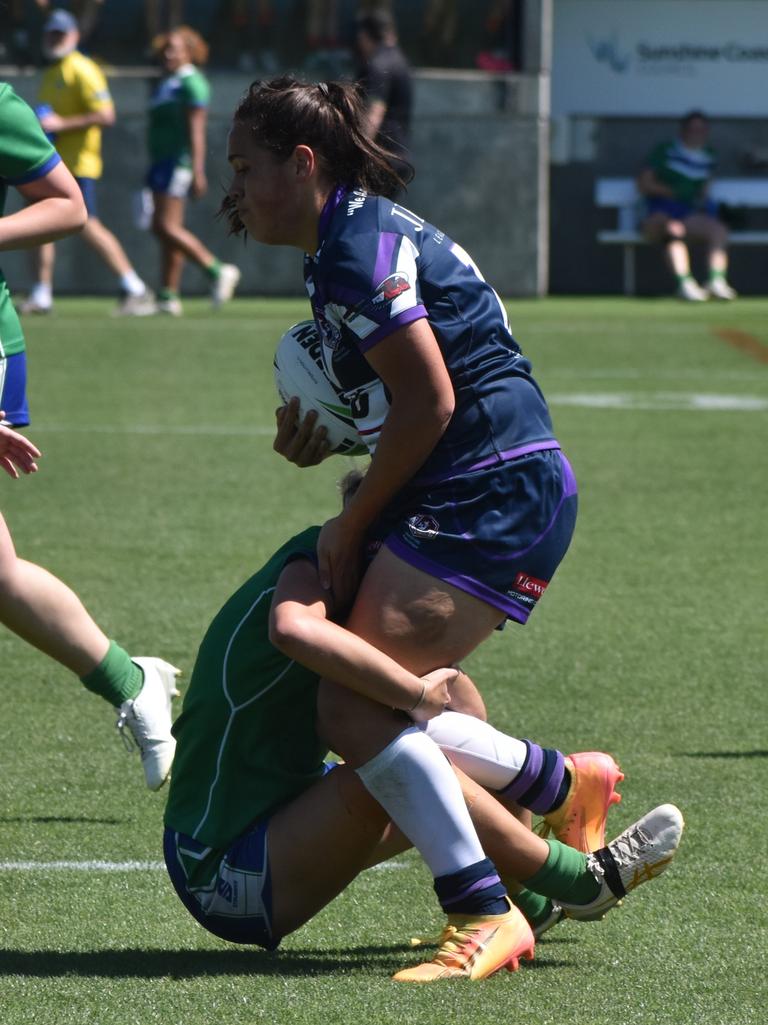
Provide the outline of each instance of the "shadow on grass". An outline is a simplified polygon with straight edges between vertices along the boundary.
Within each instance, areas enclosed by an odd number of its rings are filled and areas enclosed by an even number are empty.
[[[268,953],[256,950],[146,950],[138,949],[67,952],[46,950],[26,951],[0,951],[0,976],[51,978],[70,976],[84,978],[167,978],[183,979],[216,976],[262,976],[303,977],[335,973],[344,975],[369,974],[373,970],[390,974],[407,965],[407,950],[396,946],[367,946],[338,949],[298,949]],[[544,958],[523,964],[527,968],[539,970],[572,966],[573,961]]]
[[[0,823],[6,824],[15,823],[24,823],[41,824],[50,823],[77,824],[85,823],[90,824],[100,824],[115,825],[124,823],[128,820],[113,818],[99,818],[87,816],[17,816],[11,817],[5,816],[0,818]]]
[[[709,759],[741,759],[764,758],[768,757],[768,750],[762,750],[761,749],[748,751],[711,751],[689,752],[677,752],[672,756],[677,757]]]

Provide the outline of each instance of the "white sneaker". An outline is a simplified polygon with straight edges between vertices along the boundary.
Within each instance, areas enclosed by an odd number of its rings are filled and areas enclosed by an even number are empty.
[[[708,292],[704,289],[691,277],[687,277],[680,282],[676,293],[677,297],[685,301],[694,302],[705,302],[708,298]]]
[[[222,264],[220,270],[218,278],[214,281],[211,292],[211,300],[214,308],[218,308],[226,302],[232,299],[233,295],[241,277],[241,271],[235,264]]]
[[[738,294],[722,275],[712,279],[708,282],[707,289],[709,296],[716,300],[729,301],[736,299]]]
[[[588,856],[587,866],[601,885],[599,895],[588,904],[582,905],[558,901],[567,917],[587,921],[599,920],[612,908],[619,904],[624,896],[636,887],[657,877],[668,867],[678,847],[684,824],[681,812],[671,803],[656,808],[631,826],[605,847]]]
[[[157,304],[154,293],[148,289],[140,295],[136,295],[126,294],[122,297],[114,311],[114,316],[133,316],[140,317],[152,315],[157,312]]]
[[[171,298],[159,299],[155,305],[155,311],[158,313],[177,317],[183,315],[183,308],[181,300],[175,296]]]
[[[171,699],[179,694],[175,681],[181,671],[159,658],[147,657],[133,657],[132,661],[144,672],[144,685],[136,698],[125,702],[120,706],[117,727],[123,737],[125,726],[129,729],[140,751],[147,786],[152,790],[158,790],[169,777],[176,744],[172,734]]]
[[[30,296],[18,306],[18,313],[24,315],[43,315],[51,313],[52,309],[53,303],[42,303],[32,296]]]

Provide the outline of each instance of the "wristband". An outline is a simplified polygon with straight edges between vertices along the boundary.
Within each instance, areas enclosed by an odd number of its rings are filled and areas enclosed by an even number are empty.
[[[421,693],[419,697],[414,704],[408,711],[411,713],[415,711],[423,702],[426,694],[426,682],[422,680],[422,688]]]

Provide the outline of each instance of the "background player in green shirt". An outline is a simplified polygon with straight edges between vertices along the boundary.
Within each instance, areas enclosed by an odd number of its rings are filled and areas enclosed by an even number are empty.
[[[78,675],[86,687],[120,709],[119,725],[128,727],[140,747],[147,785],[156,790],[168,778],[175,745],[170,732],[170,702],[177,670],[157,658],[132,659],[114,642],[110,642],[69,587],[44,569],[17,556],[7,524],[0,513],[0,621],[24,639]],[[80,188],[43,132],[33,111],[8,84],[0,83],[0,211],[2,215],[8,186],[15,187],[29,205],[7,217],[0,216],[0,250],[24,248],[62,237],[82,229],[87,215]],[[6,426],[28,424],[24,339],[4,276],[0,273],[0,410],[0,465],[12,477],[18,476],[15,466],[25,473],[36,471],[37,449]]]
[[[643,223],[643,231],[649,241],[662,244],[676,279],[678,297],[688,301],[704,301],[709,298],[732,301],[737,294],[727,281],[727,229],[717,214],[717,206],[707,194],[715,163],[714,153],[708,144],[709,122],[700,111],[692,111],[681,120],[678,137],[672,141],[659,144],[653,151],[638,178],[638,189],[646,198],[647,215]],[[692,277],[687,242],[689,240],[705,242],[708,250],[709,278],[704,288]]]
[[[223,263],[183,224],[187,197],[200,198],[208,191],[205,167],[207,111],[210,95],[209,83],[196,66],[206,63],[208,47],[200,35],[188,26],[181,26],[155,39],[153,46],[163,68],[163,74],[152,93],[148,113],[148,147],[151,162],[145,185],[152,191],[154,208],[152,229],[161,247],[161,287],[158,293],[158,310],[175,316],[181,314],[180,288],[184,259],[190,259],[206,272],[211,281],[211,299],[215,308],[231,299],[241,276],[236,265]]]
[[[327,745],[316,731],[316,702],[321,674],[382,703],[404,734],[426,732],[440,761],[440,748],[480,783],[505,796],[527,774],[527,797],[517,798],[530,806],[547,775],[548,753],[537,745],[508,737],[476,718],[444,709],[453,696],[457,670],[440,669],[420,679],[332,620],[331,598],[320,586],[314,551],[320,527],[313,527],[289,541],[228,600],[212,622],[201,645],[180,716],[174,726],[177,750],[166,813],[165,858],[175,890],[191,914],[212,933],[225,939],[275,949],[281,938],[306,922],[367,866],[410,846],[366,788],[363,776],[348,765],[326,770]],[[483,788],[460,773],[463,793],[485,851],[506,881],[525,880],[526,891],[515,898],[540,933],[566,913],[581,920],[602,917],[624,891],[662,871],[674,854],[683,824],[678,811],[668,804],[657,809],[593,856],[531,833]],[[483,978],[505,964],[511,969],[534,948],[531,929],[518,909],[505,915],[469,916],[459,910],[450,917],[434,960],[396,974],[397,981],[427,981],[455,976]],[[591,802],[599,811],[594,834],[602,838],[612,787]],[[590,802],[584,792],[568,807],[579,816]],[[592,791],[595,780],[580,781],[577,773],[570,788]],[[465,678],[458,681],[466,693],[473,685]],[[544,820],[564,824],[556,813]]]

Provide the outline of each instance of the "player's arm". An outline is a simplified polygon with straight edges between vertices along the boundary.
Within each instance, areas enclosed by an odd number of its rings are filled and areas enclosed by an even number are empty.
[[[207,108],[203,106],[191,106],[187,110],[193,177],[192,184],[192,193],[196,198],[204,195],[207,190],[207,181],[205,169],[206,136],[207,128]]]
[[[668,198],[674,198],[674,193],[670,186],[659,180],[653,167],[648,166],[642,169],[637,178],[637,184],[638,190],[642,195],[649,196],[656,196]]]
[[[436,339],[426,318],[421,318],[397,329],[365,353],[366,357],[391,394],[390,408],[383,426],[373,459],[361,485],[342,513],[325,524],[318,541],[319,570],[321,582],[332,590],[338,602],[343,605],[350,601],[356,590],[360,548],[366,530],[400,489],[415,476],[446,430],[456,405],[453,386]]]
[[[34,247],[44,242],[56,240],[79,231],[86,223],[87,213],[80,188],[63,162],[59,162],[46,174],[34,180],[15,186],[26,201],[28,205],[17,212],[0,218],[0,250]]]
[[[45,132],[52,134],[57,134],[86,129],[93,126],[104,127],[110,127],[115,123],[116,117],[114,105],[109,102],[87,112],[64,116],[52,112],[41,117],[40,122]]]
[[[450,699],[448,686],[458,674],[456,669],[439,669],[422,679],[410,673],[389,657],[356,635],[335,623],[329,617],[332,612],[329,595],[320,586],[316,566],[308,559],[299,559],[289,563],[282,571],[273,596],[270,618],[270,642],[288,657],[326,678],[390,707],[403,710],[419,721],[424,721],[442,712]]]
[[[370,138],[375,138],[379,131],[383,122],[387,109],[387,105],[385,101],[373,98],[368,104],[366,112],[367,116],[367,122],[366,129],[367,133]]]

